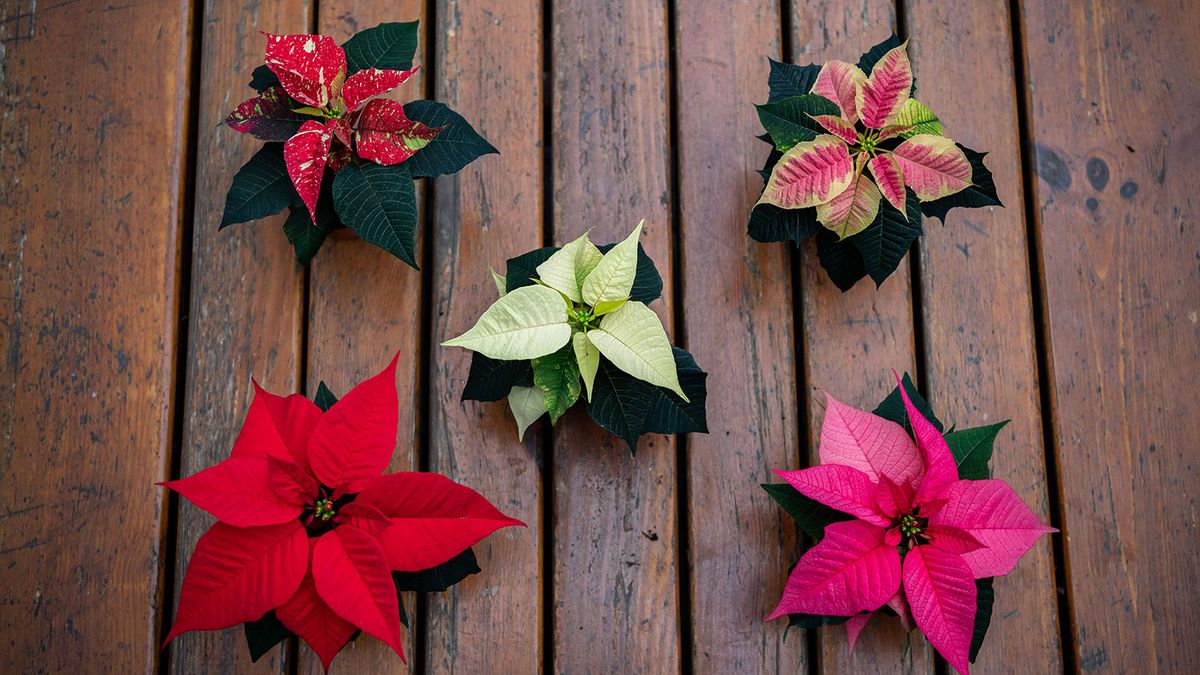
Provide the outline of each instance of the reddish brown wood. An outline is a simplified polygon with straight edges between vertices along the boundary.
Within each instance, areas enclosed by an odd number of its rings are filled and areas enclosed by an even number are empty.
[[[909,265],[906,259],[879,290],[866,278],[847,293],[841,293],[828,279],[817,258],[815,246],[809,244],[801,248],[803,342],[808,420],[809,461],[816,462],[816,448],[823,411],[823,399],[813,391],[823,389],[852,405],[870,409],[895,385],[890,370],[912,371],[915,365]],[[792,62],[799,63],[820,63],[830,58],[855,62],[860,54],[895,30],[895,8],[891,2],[832,0],[814,3],[793,2]],[[893,672],[932,672],[932,659],[923,637],[915,637],[910,649],[898,622],[880,617],[869,622],[853,654],[848,653],[844,628],[836,627],[820,630],[822,673]]]
[[[400,405],[397,447],[388,471],[414,470],[420,467],[420,365],[422,358],[421,298],[423,275],[379,248],[360,239],[330,239],[311,263],[308,338],[308,391],[313,392],[322,379],[338,397],[363,380],[381,371],[398,351],[402,356],[396,373]],[[340,43],[359,31],[385,22],[423,20],[423,3],[419,0],[328,0],[320,3],[317,32],[335,37]],[[415,615],[415,593],[405,593],[403,599],[410,618],[410,628],[403,631],[402,645],[409,665],[405,665],[384,643],[363,635],[339,655],[338,668],[348,672],[391,673],[410,672],[414,653],[414,633],[421,629],[421,618]],[[422,98],[424,79],[422,71],[395,93],[400,100]],[[307,646],[300,647],[300,671],[316,675],[324,672],[319,660]],[[424,25],[415,63],[423,64],[427,40]],[[428,244],[423,233],[418,236],[418,251]]]
[[[503,274],[505,260],[542,245],[541,9],[538,2],[444,0],[437,5],[436,97],[462,113],[503,154],[484,156],[456,175],[439,179],[434,188],[434,231],[433,302],[433,345],[437,345],[467,329],[497,297],[488,266]],[[506,403],[459,402],[470,364],[470,352],[434,346],[431,354],[430,467],[480,491],[505,512],[528,523],[528,529],[503,529],[475,547],[483,572],[466,580],[447,593],[428,595],[427,664],[432,672],[536,673],[542,668],[542,433],[532,428],[521,444]]]
[[[64,4],[0,3],[0,304],[0,347],[5,355],[0,402],[0,568],[4,586],[0,623],[4,635],[0,669],[5,672],[84,672],[100,665],[114,672],[153,672],[158,666],[164,585],[165,497],[154,483],[166,477],[170,461],[180,275],[179,270],[189,102],[190,10],[188,2],[145,4],[107,13],[94,3]],[[137,82],[121,96],[109,96],[106,82]]]
[[[251,70],[262,63],[265,40],[258,32],[306,32],[309,24],[309,9],[300,2],[266,4],[246,18],[244,2],[211,2],[206,5],[203,25],[196,167],[196,195],[192,255],[191,305],[188,314],[188,363],[180,476],[192,475],[227,458],[253,395],[251,376],[272,392],[296,392],[298,384],[304,276],[282,231],[283,215],[218,230],[228,188],[236,171],[261,145],[261,141],[218,125],[236,104],[255,93],[247,85]],[[224,631],[188,633],[171,645],[171,667],[175,673],[219,672],[278,673],[286,669],[286,647],[277,648],[252,665],[242,629],[233,628]],[[215,520],[210,515],[180,499],[174,597],[178,594],[195,542]]]
[[[726,2],[708,4],[682,3],[677,7],[675,32],[678,138],[682,252],[686,345],[709,373],[707,406],[710,435],[691,434],[687,439],[691,606],[685,610],[692,625],[692,661],[698,672],[801,672],[807,667],[804,640],[784,641],[784,622],[765,623],[762,619],[778,601],[797,550],[796,527],[757,484],[778,481],[770,469],[794,468],[798,453],[798,412],[795,375],[790,252],[787,246],[757,244],[746,236],[747,213],[764,185],[757,173],[768,148],[754,137],[762,132],[750,103],[767,100],[767,56],[780,57],[779,2]],[[713,22],[713,15],[731,17],[731,21]]]
[[[1008,207],[952,212],[945,227],[928,218],[921,250],[926,389],[932,404],[946,422],[965,427],[1012,419],[998,440],[992,464],[995,476],[1010,482],[1044,519],[1048,520],[1046,470],[1040,410],[1020,165],[1009,10],[1007,2],[975,2],[959,8],[928,0],[908,1],[909,52],[920,84],[919,99],[938,113],[948,136],[972,148],[989,152],[987,163],[993,171],[999,194]],[[1010,577],[996,580],[995,620],[976,665],[979,672],[1053,672],[1061,668],[1052,548],[1048,540],[1027,554]]]
[[[637,457],[630,457],[625,443],[598,429],[580,407],[560,420],[555,429],[553,515],[554,667],[556,671],[669,672],[679,669],[679,619],[677,571],[675,444],[672,438],[654,435],[642,440]],[[562,244],[591,229],[593,241],[602,243],[621,239],[643,218],[647,219],[643,243],[666,281],[665,297],[652,305],[671,327],[671,230],[669,203],[667,30],[665,4],[629,1],[598,3],[587,0],[559,0],[553,4],[552,116],[553,218],[555,242]]]
[[[1195,393],[1196,364],[1200,362],[1200,239],[1198,232],[1196,114],[1200,101],[1193,74],[1200,71],[1194,3],[1161,0],[1141,3],[1022,3],[1030,129],[1037,167],[1033,193],[1049,349],[1047,379],[1054,411],[1053,428],[1060,482],[1075,666],[1086,672],[1193,672],[1200,668],[1200,605],[1194,583],[1200,540],[1196,512],[1197,439],[1200,435],[1200,410]]]

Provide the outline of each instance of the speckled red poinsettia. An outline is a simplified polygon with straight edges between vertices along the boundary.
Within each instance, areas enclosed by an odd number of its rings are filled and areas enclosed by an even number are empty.
[[[399,612],[391,571],[418,572],[443,564],[501,527],[524,524],[503,514],[477,492],[436,474],[409,472],[385,474],[396,440],[398,409],[394,361],[381,373],[357,386],[325,412],[301,395],[280,397],[258,389],[229,459],[188,478],[164,484],[219,519],[198,541],[183,581],[176,620],[166,641],[191,630],[217,630],[258,619],[274,609],[279,620],[312,647],[328,670],[329,663],[357,629],[381,639],[403,658]]]
[[[313,217],[326,165],[336,171],[350,161],[352,155],[384,165],[400,164],[427,145],[440,131],[407,118],[400,102],[374,98],[390,91],[407,81],[418,69],[402,70],[363,69],[347,77],[347,54],[331,37],[319,35],[267,35],[266,64],[280,82],[239,105],[224,122],[232,128],[265,141],[285,141],[284,153],[290,179]]]

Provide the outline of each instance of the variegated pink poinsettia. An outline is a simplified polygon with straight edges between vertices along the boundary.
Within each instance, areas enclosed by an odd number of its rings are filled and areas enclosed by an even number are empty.
[[[907,629],[913,620],[937,651],[958,671],[967,675],[976,607],[976,579],[1006,575],[1041,536],[1056,530],[1043,524],[1008,484],[1000,480],[959,480],[955,459],[941,433],[916,410],[902,384],[900,390],[916,442],[896,423],[844,404],[829,396],[820,439],[820,466],[777,473],[802,494],[856,518],[827,525],[822,540],[805,553],[789,575],[781,601],[767,620],[795,613],[853,617],[846,623],[851,647],[873,612],[886,605],[896,611]]]
[[[266,35],[268,41],[264,60],[280,83],[239,105],[224,122],[230,127],[265,141],[285,141],[284,154],[290,179],[313,218],[326,165],[337,172],[355,156],[384,165],[401,164],[426,145],[441,131],[406,117],[401,102],[377,98],[406,82],[418,69],[400,70],[363,69],[348,76],[346,53],[331,37],[319,35]]]
[[[825,62],[810,92],[833,102],[840,113],[810,116],[828,133],[819,135],[813,140],[800,142],[788,149],[776,164],[759,202],[790,209],[816,207],[817,220],[844,239],[867,228],[878,215],[882,196],[906,218],[906,187],[912,189],[919,201],[937,200],[969,187],[973,170],[967,157],[953,141],[941,135],[940,125],[929,109],[911,97],[913,75],[905,43],[885,53],[874,66],[869,77],[856,65],[836,60]]]

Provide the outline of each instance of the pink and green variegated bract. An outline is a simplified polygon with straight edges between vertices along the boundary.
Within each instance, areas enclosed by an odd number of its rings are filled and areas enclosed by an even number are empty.
[[[812,116],[813,121],[828,133],[799,143],[787,150],[774,167],[759,203],[789,209],[817,207],[817,220],[844,239],[868,228],[878,213],[882,197],[906,218],[906,188],[911,189],[919,201],[926,202],[947,197],[971,185],[972,167],[965,153],[951,140],[940,135],[940,126],[920,114],[929,110],[910,97],[914,79],[904,43],[886,52],[867,75],[857,65],[835,60],[824,63],[810,92],[834,102],[841,114]],[[903,136],[899,143],[880,144]]]
[[[855,518],[826,526],[823,540],[806,552],[790,573],[781,601],[767,620],[797,613],[853,617],[846,623],[851,645],[873,612],[887,604],[907,623],[911,619],[940,654],[959,672],[967,675],[977,597],[975,579],[1006,575],[1041,536],[1056,530],[1043,524],[1008,484],[1000,480],[960,480],[955,460],[943,435],[915,408],[903,386],[899,387],[916,442],[899,424],[851,407],[829,396],[820,439],[820,465],[808,469],[776,472],[801,494]]]
[[[441,131],[405,117],[402,104],[377,98],[406,82],[418,69],[402,70],[365,69],[348,76],[345,51],[326,35],[267,35],[265,62],[281,83],[240,104],[225,121],[231,128],[269,142],[285,142],[284,153],[288,175],[313,218],[326,166],[336,172],[356,156],[383,165],[400,164],[426,145]]]

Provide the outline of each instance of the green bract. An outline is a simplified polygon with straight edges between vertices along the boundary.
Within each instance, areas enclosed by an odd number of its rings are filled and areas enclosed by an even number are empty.
[[[625,439],[632,449],[642,433],[680,433],[707,430],[704,409],[706,376],[686,351],[672,347],[659,317],[646,305],[660,295],[663,282],[638,242],[644,224],[640,223],[626,239],[614,246],[596,247],[586,234],[558,249],[540,249],[508,261],[507,275],[491,273],[500,296],[471,329],[443,345],[468,348],[476,353],[463,399],[497,400],[506,396],[522,437],[527,427],[547,412],[553,423],[582,397],[587,401],[589,413],[601,426]]]

